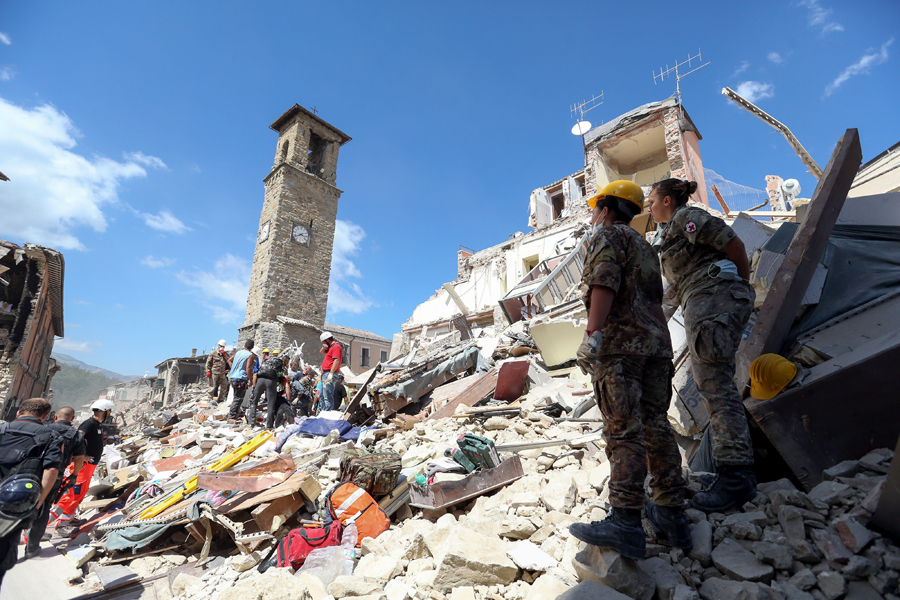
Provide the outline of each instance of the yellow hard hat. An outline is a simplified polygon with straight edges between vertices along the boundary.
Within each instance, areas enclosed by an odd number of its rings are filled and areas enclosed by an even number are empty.
[[[267,348],[265,348],[261,351],[265,354],[271,353],[269,352],[271,351]]]
[[[280,351],[276,349],[271,353],[274,355],[276,355],[280,354]]]
[[[750,370],[751,382],[751,396],[756,399],[763,400],[768,400],[773,398],[786,386],[790,383],[797,373],[797,364],[778,355],[769,353],[760,356],[752,362]]]
[[[643,192],[640,186],[634,182],[625,180],[618,180],[607,184],[605,187],[587,201],[591,208],[595,208],[598,200],[607,196],[611,196],[628,201],[634,204],[638,210],[638,215],[643,209]]]

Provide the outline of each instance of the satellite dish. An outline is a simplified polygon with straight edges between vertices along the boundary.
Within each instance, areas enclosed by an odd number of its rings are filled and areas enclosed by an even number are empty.
[[[591,127],[591,123],[587,121],[578,121],[571,130],[572,134],[581,136],[588,132]]]
[[[786,197],[787,200],[791,200],[799,195],[801,190],[799,182],[795,179],[788,179],[781,184],[782,192]]]

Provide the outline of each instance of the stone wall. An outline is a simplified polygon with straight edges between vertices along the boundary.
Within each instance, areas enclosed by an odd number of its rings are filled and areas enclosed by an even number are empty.
[[[336,217],[341,191],[334,185],[341,135],[300,111],[280,128],[273,169],[265,179],[264,203],[261,212],[244,324],[239,333],[240,342],[252,337],[261,345],[284,348],[291,342],[318,341],[318,330],[295,326],[286,326],[276,320],[281,316],[305,321],[320,329],[325,323]],[[314,174],[307,169],[312,135],[318,136],[323,151],[320,171]],[[308,241],[298,241],[292,234],[299,225],[309,232]]]
[[[669,163],[670,175],[673,178],[685,179],[687,174],[686,171],[684,155],[682,145],[682,135],[679,123],[680,114],[678,107],[673,107],[666,110],[663,118],[665,129],[665,135],[666,151]]]

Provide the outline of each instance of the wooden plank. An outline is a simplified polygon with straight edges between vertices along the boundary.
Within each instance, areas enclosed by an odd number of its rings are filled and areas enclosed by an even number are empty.
[[[360,402],[367,392],[368,386],[373,380],[378,373],[378,369],[372,369],[371,373],[367,380],[360,387],[354,397],[347,406],[342,416],[343,420],[349,420],[349,418],[359,407]]]
[[[452,416],[459,405],[464,405],[470,407],[474,405],[492,393],[496,388],[499,372],[498,367],[494,367],[482,377],[453,400],[444,405],[443,407],[428,417],[426,420],[433,420]]]
[[[258,464],[238,471],[227,471],[222,473],[202,472],[198,474],[197,487],[202,489],[213,490],[230,490],[254,492],[262,491],[285,481],[296,470],[291,455],[281,454]]]
[[[756,323],[746,340],[741,344],[736,357],[736,383],[744,395],[749,392],[748,386],[750,363],[759,356],[768,353],[781,353],[787,335],[794,321],[806,290],[810,283],[861,162],[862,157],[858,131],[849,128],[838,142],[824,173],[818,184],[808,207],[806,217],[798,229],[775,276]]]
[[[251,515],[261,531],[273,533],[292,515],[299,511],[304,505],[304,500],[301,494],[298,492],[287,496],[285,496],[269,503],[261,504],[251,511]]]
[[[259,492],[247,492],[239,494],[222,504],[216,511],[224,514],[228,514],[244,510],[249,510],[261,504],[273,501],[300,491],[307,500],[316,500],[321,492],[321,488],[315,478],[308,474],[299,472],[293,474],[288,480],[269,489]]]
[[[900,433],[900,421],[896,417],[900,408],[900,397],[896,392],[896,368],[900,361],[900,343],[857,363],[848,365],[798,388],[786,390],[767,402],[748,398],[744,404],[805,489],[809,490],[822,481],[822,471],[844,460],[856,460],[875,448],[892,447]]]
[[[726,215],[726,216],[730,216],[730,209],[721,195],[716,185],[714,183],[711,188],[716,198],[722,207]]]

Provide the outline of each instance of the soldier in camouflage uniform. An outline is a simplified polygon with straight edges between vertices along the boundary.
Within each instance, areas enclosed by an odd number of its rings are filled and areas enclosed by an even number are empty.
[[[215,402],[222,402],[227,394],[229,385],[228,380],[228,376],[231,366],[231,357],[229,357],[225,350],[226,340],[220,340],[217,348],[210,353],[206,361],[206,375],[209,380],[210,387],[209,394],[210,398]]]
[[[749,282],[749,264],[743,243],[723,220],[700,208],[687,206],[687,201],[697,188],[697,183],[667,178],[654,185],[649,197],[650,211],[655,221],[667,224],[657,240],[663,273],[671,286],[667,293],[683,310],[694,379],[699,392],[706,402],[710,415],[710,435],[718,476],[710,488],[691,500],[694,507],[709,512],[723,512],[752,500],[756,494],[756,481],[752,470],[753,452],[747,419],[741,397],[734,382],[736,353],[755,301],[755,293]]]
[[[650,245],[627,223],[642,210],[643,193],[638,185],[627,181],[618,181],[610,184],[589,202],[594,209],[594,228],[582,280],[585,290],[583,299],[589,315],[587,337],[578,354],[578,363],[592,378],[595,394],[603,416],[606,451],[611,467],[609,504],[613,507],[609,517],[600,523],[571,525],[570,531],[578,539],[596,545],[614,548],[627,557],[644,558],[645,537],[641,522],[641,511],[645,504],[644,483],[649,468],[654,510],[664,512],[674,524],[666,532],[673,544],[686,548],[692,546],[690,531],[682,510],[685,486],[681,471],[681,457],[673,431],[667,419],[673,373],[671,341],[661,307],[663,290],[658,260]]]

